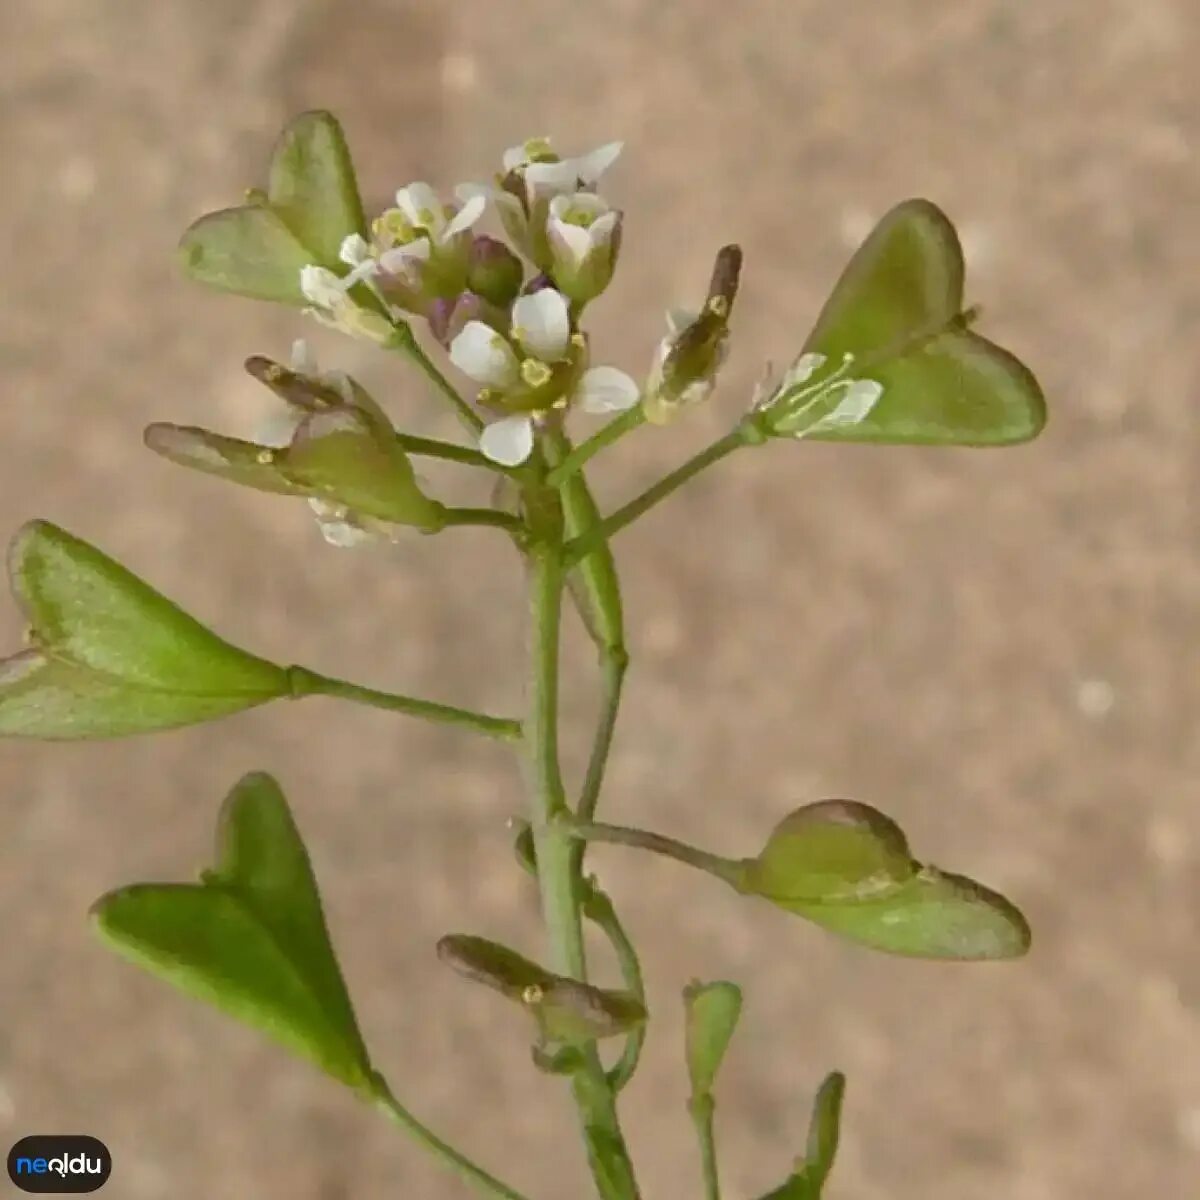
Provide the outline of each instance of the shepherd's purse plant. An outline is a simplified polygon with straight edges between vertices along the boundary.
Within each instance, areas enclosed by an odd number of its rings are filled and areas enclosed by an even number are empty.
[[[963,304],[963,256],[951,221],[928,200],[906,200],[886,214],[854,256],[789,367],[762,381],[718,440],[610,513],[600,513],[585,475],[593,460],[647,424],[665,426],[711,396],[727,353],[743,255],[736,245],[721,247],[699,307],[675,311],[638,379],[594,353],[584,320],[617,268],[625,218],[597,189],[622,148],[614,142],[577,158],[561,158],[544,138],[510,149],[490,183],[461,185],[449,200],[421,181],[399,189],[394,205],[367,221],[342,130],[327,112],[306,112],[284,128],[262,187],[249,190],[242,205],[201,216],[182,237],[181,262],[192,279],[232,293],[285,305],[414,366],[465,431],[466,441],[442,441],[397,431],[386,408],[345,372],[319,369],[301,340],[285,363],[254,356],[245,368],[279,399],[278,418],[256,442],[165,422],[146,429],[146,446],[176,464],[307,505],[333,546],[375,548],[409,535],[483,526],[510,544],[528,582],[528,659],[524,711],[504,716],[369,688],[298,665],[279,665],[226,642],[97,548],[42,520],[18,530],[7,559],[12,588],[30,624],[27,647],[0,663],[0,735],[48,739],[104,739],[196,724],[276,700],[330,695],[507,742],[523,766],[529,809],[511,822],[516,862],[539,892],[547,943],[526,955],[471,932],[442,937],[436,953],[449,967],[499,993],[532,1019],[534,1068],[569,1085],[596,1194],[606,1200],[641,1196],[619,1118],[619,1095],[636,1072],[648,1021],[641,965],[613,900],[584,868],[588,843],[605,842],[668,857],[873,951],[954,961],[1011,960],[1029,949],[1029,926],[1011,902],[977,882],[917,859],[894,821],[863,803],[819,799],[784,815],[749,857],[730,857],[647,830],[603,823],[597,814],[629,656],[613,543],[620,532],[719,460],[783,440],[999,447],[1033,439],[1045,424],[1044,398],[1028,368],[974,330],[977,313]],[[329,936],[307,852],[280,787],[268,774],[251,774],[232,786],[219,816],[215,860],[196,883],[140,883],[110,892],[93,906],[95,927],[106,943],[160,977],[270,1035],[358,1094],[485,1195],[523,1200],[521,1192],[427,1129],[390,1088],[363,1039]],[[685,1060],[700,1157],[696,1181],[676,1194],[719,1198],[712,1089],[742,1009],[740,988],[720,979],[685,988]],[[568,784],[559,766],[559,630],[572,607],[598,651],[601,709],[584,778]],[[819,1200],[836,1151],[844,1079],[831,1072],[816,1097],[807,1145],[766,1200]],[[412,461],[435,458],[493,482],[489,507],[463,507],[426,493]],[[584,922],[606,935],[621,985],[600,986],[584,959]],[[569,434],[579,414],[603,419],[583,435]]]

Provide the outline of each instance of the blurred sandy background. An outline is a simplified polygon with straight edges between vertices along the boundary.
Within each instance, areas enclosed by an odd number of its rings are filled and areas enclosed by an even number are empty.
[[[594,857],[644,953],[655,1021],[645,1066],[622,1106],[649,1199],[699,1194],[680,1054],[679,989],[694,975],[742,980],[748,1007],[718,1097],[727,1195],[748,1198],[778,1183],[801,1144],[812,1089],[832,1066],[850,1076],[844,1146],[830,1200],[1187,1200],[1200,1183],[1200,752],[1199,440],[1200,26],[1193,0],[1014,0],[651,4],[648,0],[439,5],[382,0],[5,0],[0,7],[0,230],[6,258],[0,290],[0,510],[6,530],[41,514],[102,545],[236,642],[369,683],[504,712],[518,703],[519,571],[497,535],[455,532],[379,554],[327,550],[301,508],[179,472],[141,450],[140,428],[156,418],[248,431],[267,403],[239,366],[252,351],[284,356],[300,318],[188,286],[173,268],[172,245],[188,220],[256,183],[278,125],[297,109],[326,105],[342,116],[373,206],[406,181],[481,178],[513,141],[550,132],[566,152],[627,138],[607,190],[629,210],[624,267],[593,328],[605,355],[641,372],[668,304],[698,298],[716,245],[739,239],[748,255],[734,354],[719,400],[668,432],[645,431],[613,453],[596,484],[607,503],[634,493],[729,424],[764,360],[794,353],[853,245],[893,201],[927,194],[960,223],[984,328],[1035,366],[1053,405],[1050,429],[1036,446],[1000,453],[781,446],[728,462],[620,539],[634,660],[605,812],[740,854],[795,804],[832,794],[857,797],[893,812],[923,855],[1009,891],[1034,920],[1036,951],[1021,965],[954,968],[876,958],[673,867],[612,849]],[[515,769],[502,749],[382,714],[312,700],[150,740],[64,748],[6,743],[0,751],[0,1136],[86,1130],[114,1149],[113,1199],[460,1197],[465,1189],[310,1068],[108,956],[87,933],[84,909],[104,889],[140,878],[182,878],[206,861],[219,798],[247,768],[277,772],[309,839],[350,986],[379,1061],[417,1113],[535,1197],[583,1196],[588,1190],[562,1085],[531,1070],[523,1018],[436,965],[433,943],[446,930],[482,932],[539,952],[536,903],[509,856],[504,819],[522,805]],[[315,338],[329,361],[363,373],[409,429],[454,433],[418,379],[346,342]],[[576,762],[589,728],[591,656],[575,641],[567,660],[567,738]],[[3,605],[0,634],[15,646],[20,619]]]

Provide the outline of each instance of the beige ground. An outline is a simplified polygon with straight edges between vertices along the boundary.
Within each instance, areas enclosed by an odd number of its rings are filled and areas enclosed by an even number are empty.
[[[625,267],[595,329],[600,346],[635,370],[646,361],[667,303],[694,299],[720,241],[742,241],[749,262],[725,398],[668,433],[644,432],[612,456],[598,486],[608,501],[633,493],[729,423],[764,359],[794,352],[852,244],[900,197],[930,195],[961,223],[986,328],[1036,366],[1054,405],[1051,429],[1036,447],[998,454],[784,447],[727,464],[620,540],[636,660],[606,803],[610,815],[744,853],[790,805],[830,794],[857,796],[893,811],[926,854],[1008,890],[1028,908],[1039,938],[1029,961],[1000,968],[941,967],[873,958],[670,867],[616,852],[596,856],[647,961],[656,1033],[624,1111],[650,1199],[698,1195],[679,1057],[678,989],[694,974],[743,980],[748,1012],[720,1089],[727,1195],[748,1198],[778,1181],[799,1144],[812,1087],[834,1065],[851,1080],[836,1200],[1188,1200],[1200,1181],[1200,673],[1199,439],[1199,31],[1194,0],[1005,0],[650,4],[649,0],[442,5],[304,0],[6,0],[0,8],[3,285],[0,507],[6,528],[38,513],[98,541],[235,640],[373,683],[503,710],[517,702],[518,573],[495,536],[408,540],[389,557],[327,551],[300,510],[173,470],[140,450],[142,424],[161,418],[247,429],[263,407],[238,365],[249,352],[283,353],[298,324],[289,315],[192,289],[172,268],[172,242],[189,219],[254,182],[276,128],[290,111],[322,104],[342,114],[373,201],[407,180],[479,178],[512,141],[549,131],[569,150],[618,134],[630,144],[610,189],[628,209]],[[0,1140],[57,1128],[99,1134],[116,1152],[112,1199],[459,1197],[464,1189],[309,1069],[111,958],[91,941],[82,914],[100,891],[135,878],[182,876],[204,861],[220,795],[251,766],[280,774],[310,841],[362,1022],[398,1089],[424,1116],[537,1197],[583,1196],[583,1176],[561,1087],[528,1068],[524,1025],[496,999],[437,969],[432,943],[450,928],[491,933],[537,951],[535,903],[508,859],[503,821],[522,801],[504,752],[387,716],[312,701],[153,740],[91,747],[3,746],[0,833]],[[452,433],[417,380],[347,344],[321,342],[340,362],[388,389],[408,427]],[[587,731],[589,662],[572,648],[567,713],[573,749]],[[0,632],[13,646],[20,622],[5,605]]]

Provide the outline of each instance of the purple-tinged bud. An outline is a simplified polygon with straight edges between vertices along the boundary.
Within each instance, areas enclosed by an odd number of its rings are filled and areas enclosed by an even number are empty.
[[[467,285],[470,290],[495,305],[508,308],[521,290],[524,272],[520,259],[503,243],[484,234],[473,238],[469,254],[467,274]]]
[[[490,303],[482,297],[470,291],[464,291],[454,298],[434,300],[429,306],[428,321],[431,333],[440,344],[447,349],[470,321],[479,321],[506,335],[511,320],[508,310]]]

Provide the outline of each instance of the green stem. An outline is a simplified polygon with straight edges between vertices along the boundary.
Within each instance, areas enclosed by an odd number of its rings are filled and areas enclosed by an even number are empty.
[[[484,423],[470,405],[422,349],[410,325],[406,324],[397,331],[395,348],[408,357],[426,376],[434,386],[449,402],[466,428],[474,434],[478,433]]]
[[[621,648],[606,647],[602,652],[602,686],[601,709],[587,768],[576,811],[578,818],[583,821],[589,821],[594,815],[601,791],[620,705],[624,677],[628,666],[628,654]]]
[[[397,432],[394,438],[402,450],[411,455],[435,458],[465,465],[479,467],[503,473],[510,473],[513,469],[504,467],[494,462],[475,449],[440,440]]]
[[[530,549],[530,618],[531,670],[525,736],[539,886],[550,945],[550,969],[585,983],[586,967],[580,909],[582,888],[573,851],[573,838],[562,823],[569,816],[559,763],[557,734],[559,647],[564,569],[562,558],[562,514],[555,491],[534,484],[526,493],[535,539]],[[580,1068],[572,1074],[572,1088],[583,1127],[595,1183],[603,1200],[638,1200],[638,1193],[617,1116],[614,1099],[593,1041],[582,1048]]]
[[[695,1127],[701,1155],[701,1169],[705,1192],[705,1200],[720,1200],[720,1191],[714,1132],[714,1116],[715,1104],[711,1094],[703,1094],[692,1098],[688,1106]]]
[[[480,1167],[437,1136],[412,1115],[395,1097],[381,1076],[376,1076],[374,1101],[377,1108],[459,1176],[485,1194],[507,1200],[526,1200],[523,1195]]]
[[[600,842],[629,846],[665,856],[713,875],[741,892],[745,870],[741,861],[715,855],[662,835],[638,829],[602,823],[575,821],[566,824],[571,836],[591,842]]]
[[[548,474],[546,481],[549,486],[558,487],[577,472],[597,453],[645,422],[644,410],[640,403],[617,416],[588,439],[569,452]]]
[[[638,956],[634,947],[618,917],[610,897],[593,884],[584,905],[584,914],[605,933],[614,951],[627,989],[636,999],[645,1004],[644,981]],[[635,1073],[647,1033],[647,1023],[643,1022],[628,1033],[621,1057],[608,1074],[609,1085],[615,1095],[623,1089]]]
[[[517,516],[499,510],[486,508],[445,508],[441,515],[443,526],[476,526],[500,528],[511,533],[520,533],[524,528],[524,524]]]
[[[496,739],[506,741],[519,741],[523,735],[520,721],[487,715],[473,711],[407,696],[383,692],[319,674],[304,667],[292,666],[287,669],[292,698],[314,695],[332,697],[437,722],[462,726]]]
[[[640,495],[605,518],[596,526],[572,540],[566,547],[566,560],[569,566],[573,566],[603,543],[607,541],[700,472],[751,441],[745,427],[739,426],[653,485]]]

